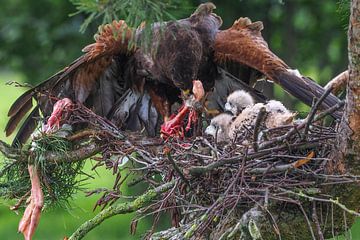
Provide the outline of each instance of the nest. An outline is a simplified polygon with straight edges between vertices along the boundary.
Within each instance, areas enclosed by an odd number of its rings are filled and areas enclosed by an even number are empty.
[[[263,125],[263,116],[259,115],[257,121],[231,143],[217,143],[216,139],[201,136],[183,139],[172,139],[165,142],[158,138],[145,138],[140,134],[122,132],[109,122],[82,106],[75,109],[69,122],[74,125],[87,124],[88,128],[67,138],[67,142],[72,144],[71,150],[92,143],[100,147],[101,155],[92,158],[97,162],[94,168],[105,165],[116,176],[113,189],[97,189],[87,194],[102,194],[95,207],[105,208],[124,196],[119,188],[126,183],[129,188],[143,182],[152,188],[171,182],[171,189],[162,194],[160,198],[138,213],[133,222],[131,230],[135,232],[137,221],[145,216],[152,215],[156,224],[162,212],[170,212],[173,228],[155,234],[149,233],[152,238],[180,239],[181,237],[208,236],[215,239],[236,233],[238,229],[239,219],[243,219],[247,212],[256,208],[264,209],[270,213],[270,206],[287,203],[301,205],[299,199],[306,198],[328,203],[335,202],[330,196],[322,193],[322,189],[327,186],[352,181],[356,177],[334,174],[338,169],[333,166],[331,155],[336,139],[336,122],[325,123],[325,117],[342,107],[343,103],[316,114],[320,100],[312,108],[307,118],[290,125],[267,129]],[[72,189],[79,183],[74,180],[69,185],[69,181],[61,188]],[[75,165],[75,170],[69,174],[75,177],[80,173],[80,165]],[[61,174],[54,174],[54,168],[51,175],[60,179],[52,179],[54,183],[62,181]],[[50,189],[44,197],[50,196],[54,185],[48,184],[45,189]],[[44,172],[42,176],[47,176],[51,173]]]
[[[267,129],[263,125],[264,117],[260,113],[255,124],[247,127],[247,131],[236,137],[236,141],[225,143],[217,143],[216,139],[202,136],[184,139],[174,139],[164,142],[157,138],[145,138],[141,135],[130,133],[121,133],[113,126],[94,115],[90,117],[82,117],[80,122],[86,119],[100,134],[96,134],[97,140],[103,144],[102,157],[96,159],[98,162],[97,166],[105,165],[117,175],[113,189],[102,190],[103,195],[95,205],[104,208],[121,197],[120,186],[125,183],[130,187],[140,183],[146,183],[153,188],[169,182],[174,181],[172,189],[163,194],[161,198],[142,211],[132,224],[132,231],[136,230],[136,221],[150,214],[155,217],[154,224],[156,224],[161,212],[170,212],[172,224],[175,228],[153,235],[153,239],[160,238],[179,239],[184,236],[190,237],[211,234],[211,238],[215,239],[229,233],[228,226],[232,225],[235,232],[235,220],[254,207],[260,207],[267,209],[269,205],[288,203],[301,204],[299,199],[303,198],[316,199],[327,203],[333,201],[329,195],[320,193],[323,187],[355,180],[353,176],[335,175],[338,170],[333,164],[331,155],[336,139],[336,122],[324,121],[325,117],[342,107],[343,103],[316,115],[319,100],[311,110],[307,118],[290,125]],[[89,115],[90,110],[73,115],[78,117]],[[132,174],[132,181],[125,180]],[[99,193],[98,189],[88,194]]]

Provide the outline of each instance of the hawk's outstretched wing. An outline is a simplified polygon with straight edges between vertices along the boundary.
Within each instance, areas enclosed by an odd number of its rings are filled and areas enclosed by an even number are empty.
[[[229,60],[237,63],[246,65],[264,74],[269,79],[280,85],[283,88],[292,95],[308,105],[312,104],[314,98],[318,98],[326,91],[320,85],[308,78],[301,76],[297,70],[293,70],[283,61],[272,52],[260,33],[263,28],[262,22],[251,22],[251,20],[247,18],[240,18],[228,29],[219,31],[216,36],[214,50],[215,48],[215,61],[222,63]],[[323,102],[321,106],[322,109],[326,109],[337,104],[340,100],[331,93]],[[341,113],[336,112],[332,115],[337,118],[341,118]]]
[[[37,125],[40,113],[46,118],[51,114],[54,103],[59,99],[67,97],[76,102],[83,104],[101,116],[107,117],[118,102],[117,100],[131,88],[136,81],[134,72],[127,66],[133,64],[133,56],[136,49],[129,47],[129,43],[132,38],[135,31],[127,26],[124,21],[113,21],[115,22],[103,26],[95,37],[96,42],[87,46],[83,49],[84,54],[73,62],[67,67],[37,86],[29,90],[19,97],[13,104],[8,112],[9,120],[5,130],[7,136],[12,133],[25,115],[32,109],[34,98],[36,102],[36,106],[27,118],[17,134],[14,141],[21,144],[26,141]],[[137,95],[136,100],[136,104],[142,103],[142,95]],[[117,121],[126,121],[126,119],[117,119]]]

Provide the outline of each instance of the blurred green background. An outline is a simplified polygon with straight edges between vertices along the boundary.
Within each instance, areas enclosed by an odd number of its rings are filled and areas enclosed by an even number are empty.
[[[81,49],[87,44],[93,41],[93,36],[101,19],[91,23],[85,33],[79,33],[79,29],[86,16],[81,14],[69,18],[69,14],[76,12],[75,7],[68,0],[39,0],[35,1],[19,0],[2,0],[0,10],[0,129],[4,129],[7,119],[7,111],[10,105],[24,90],[5,85],[7,81],[27,82],[33,84],[40,82],[64,67],[81,54]],[[224,21],[223,28],[227,28],[240,16],[248,16],[254,21],[262,20],[265,27],[263,35],[272,50],[292,67],[300,70],[304,75],[308,75],[323,85],[330,79],[347,68],[347,31],[348,17],[346,0],[329,0],[325,1],[303,0],[223,0],[214,2],[217,6],[216,13],[222,17]],[[43,215],[34,239],[61,239],[65,236],[70,234],[82,223],[96,214],[92,209],[98,196],[85,197],[83,193],[78,193],[70,202],[71,207],[67,209],[47,209]],[[141,233],[150,226],[150,221],[140,221],[139,235],[129,236],[129,230],[131,215],[113,217],[106,221],[88,235],[85,239],[138,239]],[[0,239],[22,239],[22,236],[16,233],[17,226],[20,216],[9,210],[9,202],[2,202],[0,209]],[[89,182],[84,187],[90,189],[97,187],[111,187],[114,177],[105,170],[100,170],[95,180]],[[276,98],[283,101],[290,107],[299,111],[306,111],[306,107],[287,95],[279,88],[274,88],[273,93]],[[176,16],[187,17],[201,1],[186,0],[176,11]],[[352,239],[360,239],[360,226],[355,225],[352,229]],[[0,139],[10,142],[12,138],[6,138],[1,130]],[[86,167],[86,172],[96,175],[90,172],[91,162]],[[89,0],[89,2],[98,2],[95,0]],[[127,193],[127,188],[122,190]]]

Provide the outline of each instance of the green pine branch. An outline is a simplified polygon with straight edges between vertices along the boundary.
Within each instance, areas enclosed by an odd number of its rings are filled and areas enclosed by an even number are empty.
[[[142,22],[146,22],[147,24],[151,24],[155,22],[162,22],[168,20],[175,20],[175,13],[179,11],[181,12],[180,6],[184,5],[180,0],[167,0],[163,1],[157,0],[102,0],[69,0],[76,6],[77,12],[71,15],[81,14],[85,14],[87,17],[81,26],[80,31],[83,32],[86,30],[90,23],[97,19],[102,19],[102,24],[108,23],[114,20],[122,19],[126,21],[128,25],[137,28]]]

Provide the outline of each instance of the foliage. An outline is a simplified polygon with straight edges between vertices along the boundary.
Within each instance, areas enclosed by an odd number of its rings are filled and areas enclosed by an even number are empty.
[[[59,154],[65,155],[71,148],[71,144],[66,139],[53,135],[42,135],[32,141],[31,146],[24,147],[29,150],[29,156],[34,158],[34,164],[38,166],[40,170],[41,181],[43,184],[42,188],[44,192],[44,198],[46,206],[62,205],[67,203],[70,198],[79,190],[82,181],[79,180],[79,175],[83,174],[82,170],[84,165],[84,161],[74,162],[48,162],[44,155],[49,151]],[[29,196],[30,182],[26,161],[19,161],[8,159],[6,159],[1,169],[0,180],[0,197],[7,199],[14,199],[22,201],[20,204],[25,204],[24,199]]]
[[[42,81],[59,70],[80,55],[81,46],[84,46],[89,40],[91,35],[87,33],[83,35],[79,34],[78,29],[83,19],[81,15],[71,18],[67,15],[75,10],[74,6],[67,1],[61,0],[55,0],[51,1],[43,0],[36,1],[8,0],[2,1],[0,12],[0,40],[1,44],[0,49],[0,69],[10,70],[23,73],[26,77],[26,81],[33,83]]]
[[[146,24],[151,24],[155,22],[161,22],[167,20],[176,19],[173,14],[175,12],[181,10],[184,3],[178,0],[155,1],[151,0],[104,0],[100,1],[94,0],[69,0],[75,5],[77,10],[76,14],[84,13],[88,16],[80,27],[80,32],[85,32],[86,29],[92,21],[98,18],[102,18],[102,22],[103,24],[111,22],[113,20],[117,20],[121,18],[125,20],[130,27],[138,27],[142,22],[146,22]]]

